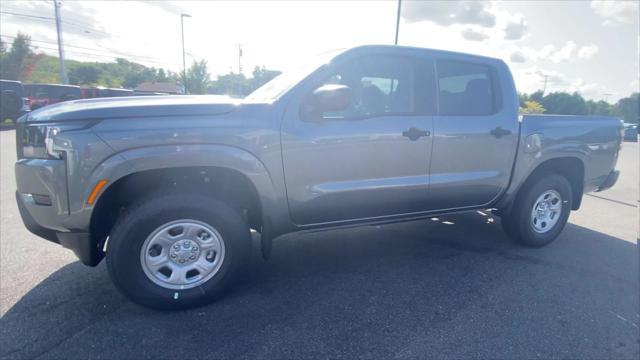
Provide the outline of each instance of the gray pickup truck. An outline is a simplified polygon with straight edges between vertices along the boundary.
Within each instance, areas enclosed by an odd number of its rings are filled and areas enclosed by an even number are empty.
[[[242,100],[219,96],[171,96],[78,100],[52,105],[21,117],[17,130],[17,200],[25,226],[37,235],[73,250],[84,264],[95,267],[106,254],[107,268],[116,286],[133,301],[152,308],[177,309],[210,302],[220,295],[244,264],[251,250],[252,230],[259,233],[263,256],[269,257],[272,239],[286,233],[423,219],[441,214],[494,208],[509,236],[527,246],[543,246],[556,238],[566,224],[570,211],[579,209],[583,193],[608,189],[618,180],[615,166],[622,140],[622,121],[604,117],[518,115],[518,99],[511,73],[502,60],[458,53],[397,46],[364,46],[325,56],[297,72],[281,75]]]

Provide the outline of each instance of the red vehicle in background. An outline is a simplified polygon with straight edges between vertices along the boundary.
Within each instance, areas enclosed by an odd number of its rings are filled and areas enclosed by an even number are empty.
[[[24,91],[30,102],[31,109],[34,110],[44,106],[60,102],[79,99],[81,98],[81,90],[79,86],[52,84],[23,84]]]

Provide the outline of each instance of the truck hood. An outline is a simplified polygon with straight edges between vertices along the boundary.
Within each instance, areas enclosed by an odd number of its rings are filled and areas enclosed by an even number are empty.
[[[214,115],[232,112],[239,106],[240,100],[218,95],[184,95],[168,96],[161,95],[157,96],[146,96],[88,99],[63,102],[44,107],[28,114],[22,121],[31,122],[55,122],[73,120],[79,120],[146,117],[165,116]]]

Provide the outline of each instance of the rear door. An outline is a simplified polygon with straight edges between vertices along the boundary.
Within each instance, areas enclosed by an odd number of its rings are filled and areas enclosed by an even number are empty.
[[[508,184],[518,139],[517,108],[508,105],[515,99],[505,95],[515,91],[511,77],[506,67],[494,61],[455,59],[436,59],[436,82],[438,94],[438,115],[434,117],[434,140],[430,176],[429,205],[432,210],[439,210],[489,205]]]

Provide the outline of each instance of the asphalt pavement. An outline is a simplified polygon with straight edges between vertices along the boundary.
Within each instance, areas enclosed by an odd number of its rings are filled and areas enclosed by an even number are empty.
[[[276,241],[271,261],[262,261],[256,246],[247,275],[222,299],[206,307],[186,311],[165,313],[149,310],[128,302],[110,283],[104,263],[92,269],[84,266],[67,250],[31,235],[22,225],[14,199],[15,183],[13,171],[15,156],[14,131],[2,131],[0,141],[0,358],[311,358],[640,358],[638,214],[638,144],[625,143],[617,166],[623,172],[618,184],[611,190],[586,196],[581,209],[571,214],[570,223],[555,242],[541,249],[522,248],[510,241],[500,229],[499,220],[486,213],[465,214],[403,224],[377,226],[302,235],[288,235]]]

